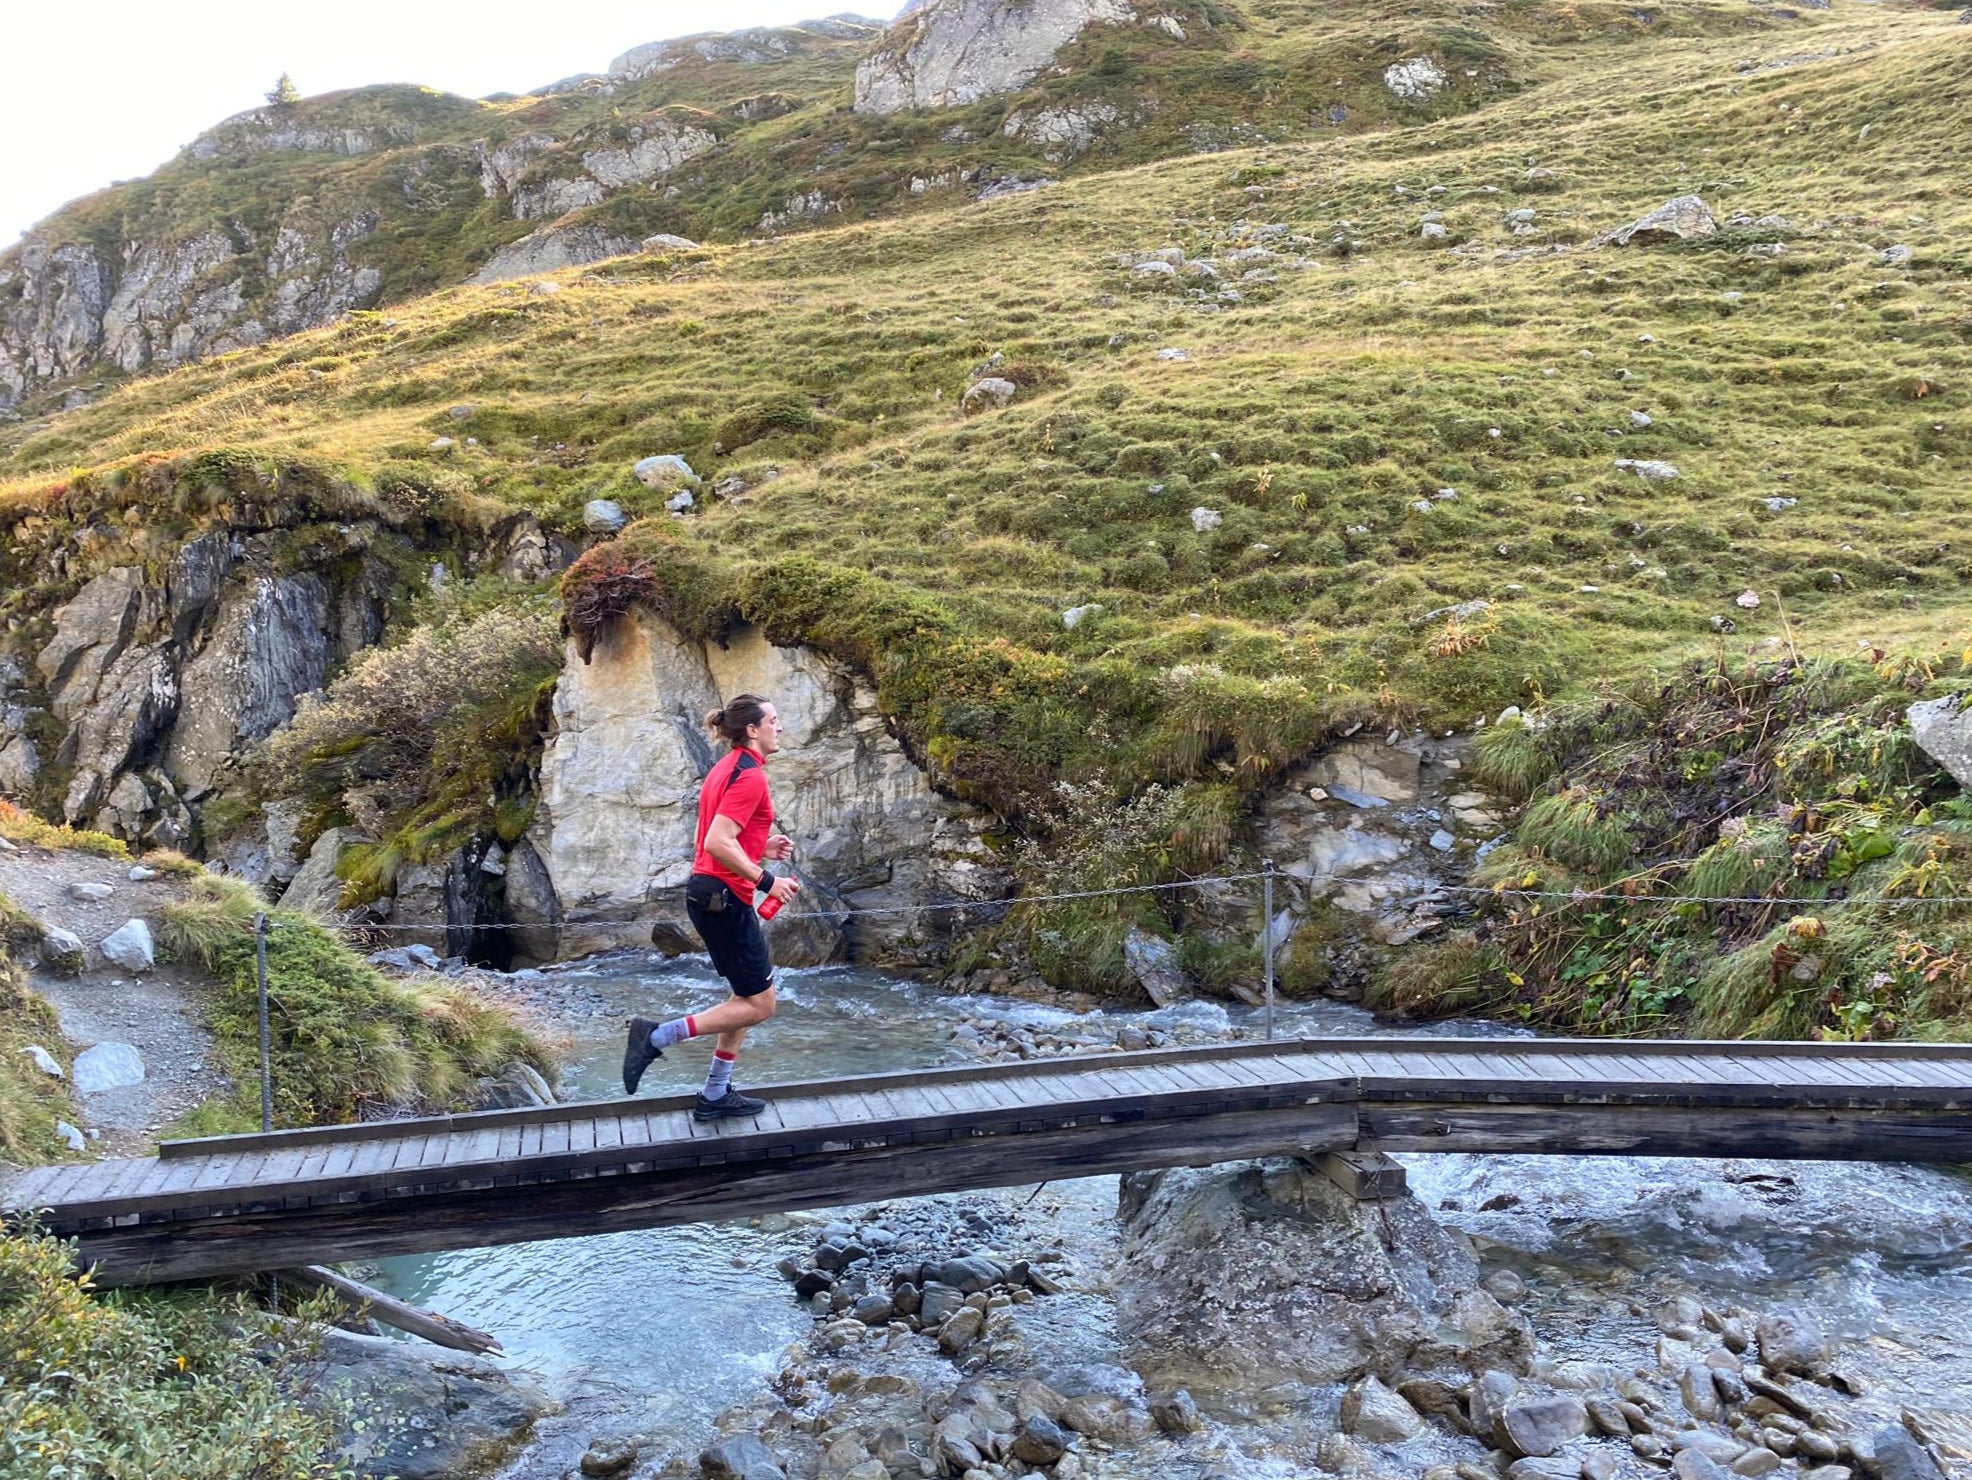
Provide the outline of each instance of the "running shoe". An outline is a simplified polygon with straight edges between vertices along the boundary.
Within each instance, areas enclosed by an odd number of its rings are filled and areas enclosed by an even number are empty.
[[[653,1046],[651,1035],[660,1025],[657,1021],[634,1016],[629,1020],[623,1063],[623,1081],[626,1094],[634,1094],[642,1076],[652,1061],[663,1056],[661,1050]]]
[[[737,1089],[729,1088],[723,1096],[716,1100],[708,1099],[702,1092],[697,1096],[693,1110],[693,1119],[701,1123],[726,1118],[757,1117],[767,1108],[765,1101],[744,1095]]]

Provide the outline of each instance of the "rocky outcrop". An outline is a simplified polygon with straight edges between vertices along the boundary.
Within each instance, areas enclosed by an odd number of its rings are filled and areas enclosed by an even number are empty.
[[[1716,219],[1702,198],[1694,195],[1684,195],[1673,199],[1626,225],[1595,237],[1590,245],[1646,245],[1713,236],[1718,229]]]
[[[1023,87],[1053,63],[1057,52],[1092,25],[1128,23],[1137,17],[1128,0],[935,0],[902,16],[857,68],[854,107],[861,114],[887,114],[923,108],[960,106]]]
[[[1524,1369],[1535,1350],[1528,1324],[1480,1287],[1478,1263],[1466,1238],[1437,1224],[1413,1197],[1359,1203],[1323,1175],[1297,1160],[1273,1160],[1207,1169],[1135,1174],[1124,1179],[1122,1195],[1123,1259],[1115,1277],[1119,1329],[1152,1384],[1186,1384],[1196,1389],[1346,1381],[1372,1374],[1393,1388],[1407,1376],[1439,1370]]]
[[[691,869],[699,781],[716,757],[700,718],[730,695],[749,691],[772,697],[786,726],[785,749],[771,762],[777,825],[796,841],[796,872],[808,889],[790,915],[849,909],[896,911],[845,920],[783,920],[770,928],[777,961],[790,966],[841,957],[909,963],[939,960],[952,925],[942,906],[999,896],[1005,883],[987,844],[988,818],[939,796],[889,732],[870,689],[850,671],[804,649],[774,647],[755,629],[742,629],[722,645],[687,640],[656,618],[616,622],[597,643],[587,664],[572,650],[554,699],[554,726],[541,763],[540,811],[529,840],[553,885],[554,900],[565,918],[561,955],[647,941],[654,926],[680,949],[697,949],[683,910],[682,890]]]
[[[543,134],[527,134],[496,146],[482,145],[479,152],[481,189],[489,197],[505,196],[515,218],[547,221],[600,202],[618,190],[654,184],[673,171],[716,148],[719,140],[708,117],[656,112],[619,133],[599,131],[579,135],[565,143]],[[588,256],[570,261],[596,260]]]
[[[376,232],[379,218],[373,211],[325,217],[306,201],[297,201],[268,237],[256,238],[238,223],[171,239],[129,238],[113,251],[92,243],[35,233],[0,258],[0,406],[104,363],[128,373],[164,367],[324,323],[377,300],[384,282],[380,272],[353,259],[351,248]]]
[[[493,1473],[528,1436],[536,1420],[558,1407],[545,1393],[509,1375],[490,1361],[454,1353],[435,1353],[398,1341],[332,1329],[322,1332],[318,1356],[308,1372],[310,1401],[336,1416],[341,1432],[338,1459],[362,1480],[468,1480]]]
[[[1275,939],[1283,944],[1320,901],[1362,922],[1366,933],[1385,945],[1399,945],[1438,927],[1451,901],[1439,889],[1463,868],[1461,862],[1502,834],[1500,815],[1490,800],[1461,781],[1463,741],[1441,740],[1418,733],[1397,740],[1350,738],[1291,774],[1264,802],[1258,840],[1262,854],[1274,858],[1285,878],[1276,898]]]
[[[598,225],[543,228],[497,251],[469,281],[482,285],[558,270],[638,251],[638,240]]]

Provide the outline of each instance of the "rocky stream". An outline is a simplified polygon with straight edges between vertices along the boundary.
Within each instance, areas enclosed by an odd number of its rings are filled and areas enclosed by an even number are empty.
[[[1811,1476],[1816,1480],[1968,1480],[1972,1464],[1972,1181],[1948,1171],[1907,1167],[1629,1158],[1409,1157],[1410,1197],[1360,1205],[1301,1162],[1276,1161],[924,1198],[765,1219],[384,1261],[371,1276],[392,1292],[498,1333],[507,1357],[413,1365],[395,1417],[364,1440],[371,1472],[421,1477],[707,1476],[709,1480],[1100,1480],[1339,1476],[1490,1480]],[[784,973],[781,1014],[750,1042],[740,1072],[755,1083],[982,1059],[1259,1036],[1259,1012],[1195,1002],[1141,1014],[944,992],[859,968]],[[702,963],[635,952],[505,977],[506,988],[572,1040],[564,1095],[610,1097],[624,1015],[683,1012],[717,992]],[[1384,1032],[1361,1010],[1326,1001],[1282,1004],[1281,1037]],[[689,1089],[703,1058],[685,1046],[653,1068],[656,1091]],[[353,1337],[339,1361],[385,1362],[409,1349]],[[1441,1025],[1411,1032],[1500,1033],[1493,1025]]]

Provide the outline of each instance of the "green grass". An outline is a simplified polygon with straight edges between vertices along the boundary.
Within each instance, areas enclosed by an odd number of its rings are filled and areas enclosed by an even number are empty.
[[[611,496],[642,521],[576,566],[564,589],[577,639],[633,604],[706,637],[748,620],[866,670],[906,745],[939,785],[1037,831],[1060,781],[1127,799],[1154,785],[1231,792],[1234,841],[1259,790],[1338,729],[1365,722],[1463,727],[1512,703],[1533,709],[1709,653],[1724,664],[1900,645],[1963,632],[1972,564],[1972,213],[1960,188],[1972,34],[1939,13],[1846,4],[1796,24],[1727,6],[1517,7],[1477,25],[1428,9],[1405,21],[1282,3],[1224,15],[1196,50],[1105,38],[1028,96],[957,114],[878,121],[833,113],[844,84],[819,50],[757,76],[802,106],[739,130],[851,202],[824,230],[676,255],[627,258],[560,275],[561,293],[458,287],[118,389],[93,405],[0,430],[3,614],[33,625],[64,592],[45,555],[134,506],[63,579],[114,561],[157,561],[202,523],[375,518],[399,548],[481,534],[518,509],[574,534],[586,499]],[[1080,95],[1145,97],[1183,82],[1194,103],[1158,113],[1142,138],[1230,110],[1192,143],[1250,142],[1265,115],[1267,143],[1172,159],[1173,140],[1100,149],[1047,190],[965,207],[936,192],[899,209],[898,176],[937,164],[950,123],[994,139],[1008,111]],[[1242,304],[1136,289],[1117,255],[1177,244],[1195,256],[1264,242],[1306,263],[1239,286]],[[1591,236],[1690,190],[1748,221],[1686,246],[1588,250]],[[1619,843],[1592,785],[1576,803],[1545,805],[1547,866],[1576,879],[1603,875]],[[1511,797],[1534,795],[1564,767],[1562,736],[1505,727],[1480,742],[1479,771]],[[1476,72],[1433,109],[1370,108],[1384,64],[1432,46]],[[703,166],[709,221],[739,223],[782,178],[739,144]],[[684,453],[706,480],[694,514],[674,520],[627,469],[654,452]],[[492,105],[517,126],[618,128],[624,94]],[[1024,388],[1007,409],[966,418],[957,404],[974,371],[1011,373]],[[721,76],[679,74],[663,102],[719,113]],[[392,820],[398,854],[450,816],[407,803]],[[1333,87],[1359,99],[1344,130],[1308,121]],[[1458,252],[1418,239],[1424,210],[1442,210]],[[1678,479],[1646,482],[1616,460],[1669,460]],[[1068,631],[1062,610],[1093,603],[1101,613]],[[1533,234],[1514,234],[1506,213],[1534,208]]]
[[[467,1103],[475,1079],[518,1059],[552,1075],[555,1067],[548,1047],[510,1015],[455,983],[399,983],[387,980],[324,928],[299,913],[275,909],[269,912],[268,966],[273,1040],[272,1080],[277,1125],[341,1124],[373,1111],[409,1105],[437,1112]],[[242,882],[210,875],[193,882],[184,898],[158,908],[156,923],[160,949],[169,959],[196,964],[216,977],[221,989],[208,1014],[222,1063],[242,1088],[229,1105],[206,1109],[188,1129],[208,1134],[257,1126],[258,1032],[254,915],[268,907]]]
[[[1542,715],[1557,774],[1474,876],[1504,892],[1485,906],[1477,929],[1398,955],[1375,986],[1374,1005],[1415,1017],[1490,1010],[1553,1029],[1623,1034],[1689,1029],[1702,1035],[1807,1038],[1972,1037],[1972,875],[1972,801],[1912,742],[1903,712],[1920,697],[1972,691],[1972,652],[1930,658],[1703,666],[1654,685],[1632,684]]]
[[[23,1050],[38,1043],[66,1067],[67,1052],[51,1007],[30,988],[12,953],[39,942],[40,923],[0,894],[0,1159],[17,1165],[30,1165],[54,1159],[65,1150],[54,1132],[57,1119],[74,1118],[64,1081],[53,1079],[35,1067]]]

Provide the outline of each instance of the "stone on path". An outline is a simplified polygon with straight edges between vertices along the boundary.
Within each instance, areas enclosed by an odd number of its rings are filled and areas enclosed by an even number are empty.
[[[75,1058],[71,1070],[76,1093],[86,1095],[136,1085],[145,1079],[145,1067],[137,1049],[128,1043],[101,1042],[85,1050]]]
[[[155,962],[155,944],[147,923],[141,919],[131,919],[100,942],[98,947],[104,957],[114,964],[132,972],[145,972],[153,969]]]
[[[113,887],[104,883],[89,881],[71,883],[68,889],[69,897],[80,902],[99,902],[110,898],[114,892]]]
[[[44,930],[44,942],[47,953],[57,960],[72,963],[78,966],[85,945],[80,937],[62,927],[46,926]]]

